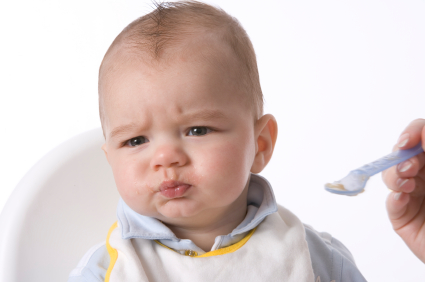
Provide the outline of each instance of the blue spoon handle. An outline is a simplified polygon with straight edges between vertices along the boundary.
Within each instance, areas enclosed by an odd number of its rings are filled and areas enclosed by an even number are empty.
[[[369,177],[380,172],[409,159],[423,152],[422,145],[420,142],[419,144],[412,148],[411,149],[394,151],[390,154],[383,157],[375,161],[365,165],[353,171],[355,171],[368,175]]]

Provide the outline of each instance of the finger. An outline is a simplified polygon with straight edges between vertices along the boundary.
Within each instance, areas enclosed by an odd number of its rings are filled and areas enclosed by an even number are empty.
[[[423,164],[421,169],[416,169],[420,164],[415,162],[414,166],[407,171],[400,173],[397,171],[397,167],[392,167],[386,170],[382,174],[382,178],[386,186],[390,189],[397,192],[412,193],[413,196],[420,196],[425,194],[425,168]],[[413,170],[410,172],[408,171]]]
[[[409,182],[413,183],[414,187],[411,192],[409,192],[411,196],[416,198],[419,197],[423,197],[425,194],[425,182],[422,178],[416,177],[411,179],[410,178]],[[404,187],[401,187],[402,191],[404,191]]]
[[[422,178],[420,179],[425,180],[425,153],[422,153],[408,160],[386,170],[382,172],[382,179],[389,189],[396,191],[402,191],[408,193],[412,192],[416,185],[409,178],[417,177]],[[398,146],[394,146],[394,150],[398,150]]]
[[[382,172],[382,179],[386,186],[390,189],[395,191],[399,191],[400,190],[396,187],[399,185],[396,185],[397,179],[399,179],[399,177],[396,170],[396,166],[394,166]]]
[[[422,140],[420,139],[425,140],[425,119],[416,119],[410,123],[402,133],[399,138],[397,142],[397,145],[399,149],[408,149],[413,147],[421,141]],[[425,147],[425,142],[423,142],[423,147]]]
[[[425,160],[422,153],[420,157],[411,159],[412,167],[406,171],[402,172],[398,171],[398,176],[401,176],[396,181],[395,185],[397,186],[395,191],[402,191],[406,193],[411,193],[412,196],[416,197],[425,195],[425,168],[424,164]],[[405,164],[400,167],[405,167]],[[399,171],[400,169],[398,166],[397,168]]]
[[[425,162],[425,153],[422,153],[405,161],[397,165],[396,168],[398,177],[404,178],[408,178],[415,177],[424,166]]]
[[[425,164],[419,171],[417,175],[417,177],[421,178],[424,182],[425,180]]]
[[[386,204],[387,208],[388,215],[394,229],[398,234],[404,238],[406,238],[410,236],[414,233],[413,230],[419,230],[423,225],[425,221],[425,211],[424,196],[415,198],[408,194],[402,193],[395,193],[393,192],[388,195]]]
[[[388,215],[394,229],[398,232],[408,224],[412,226],[418,224],[422,224],[425,220],[425,214],[424,210],[425,206],[423,203],[425,197],[412,197],[411,195],[401,192],[392,192],[388,195],[386,204]]]
[[[398,178],[396,182],[396,186],[397,186],[394,191],[408,193],[413,193],[416,188],[416,182],[414,178]]]
[[[407,177],[400,177],[399,173],[397,170],[397,166],[394,166],[382,172],[382,178],[385,184],[389,189],[394,191],[399,192],[411,193],[415,189],[416,185],[415,180],[411,177],[413,176]],[[408,175],[406,170],[405,174]],[[408,169],[411,170],[411,168]]]
[[[393,177],[391,178],[383,178],[386,185],[389,189],[395,192],[413,193],[416,188],[416,182],[415,178],[399,178]]]
[[[407,206],[411,197],[408,194],[400,192],[392,192],[388,195],[386,203],[388,215],[393,225],[394,229],[398,229],[401,226],[405,224],[405,222],[400,222],[400,219],[403,218],[407,210]]]

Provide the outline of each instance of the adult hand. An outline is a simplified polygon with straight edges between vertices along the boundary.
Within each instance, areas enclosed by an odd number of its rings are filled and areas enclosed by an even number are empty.
[[[388,169],[382,173],[383,180],[389,189],[393,190],[388,196],[386,204],[389,218],[396,233],[401,237],[411,250],[421,261],[425,263],[425,164],[425,153],[422,153],[408,160]],[[418,119],[411,122],[401,135],[393,150],[406,149],[412,148],[420,142],[422,142],[422,146],[425,151],[425,119]]]

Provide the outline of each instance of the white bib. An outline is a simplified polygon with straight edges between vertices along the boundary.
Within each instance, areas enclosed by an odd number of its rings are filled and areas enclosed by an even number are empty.
[[[305,237],[304,226],[297,217],[279,205],[278,212],[267,216],[254,232],[240,242],[226,248],[225,254],[215,255],[217,251],[208,253],[201,257],[184,256],[159,244],[152,240],[134,238],[130,239],[122,239],[120,227],[113,229],[108,236],[107,247],[111,257],[111,262],[107,272],[105,281],[115,282],[168,281],[182,281],[186,282],[197,281],[207,282],[212,281],[259,281],[314,282],[314,276],[308,247]]]

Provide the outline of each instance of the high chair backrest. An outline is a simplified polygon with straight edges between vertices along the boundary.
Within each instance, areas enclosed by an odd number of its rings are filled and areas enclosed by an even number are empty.
[[[112,172],[101,149],[103,138],[101,129],[95,129],[77,136],[58,146],[41,159],[24,177],[17,186],[8,200],[0,216],[0,282],[35,282],[66,281],[69,273],[77,264],[80,259],[90,247],[106,239],[108,229],[116,220],[115,211],[119,196],[116,190]]]

